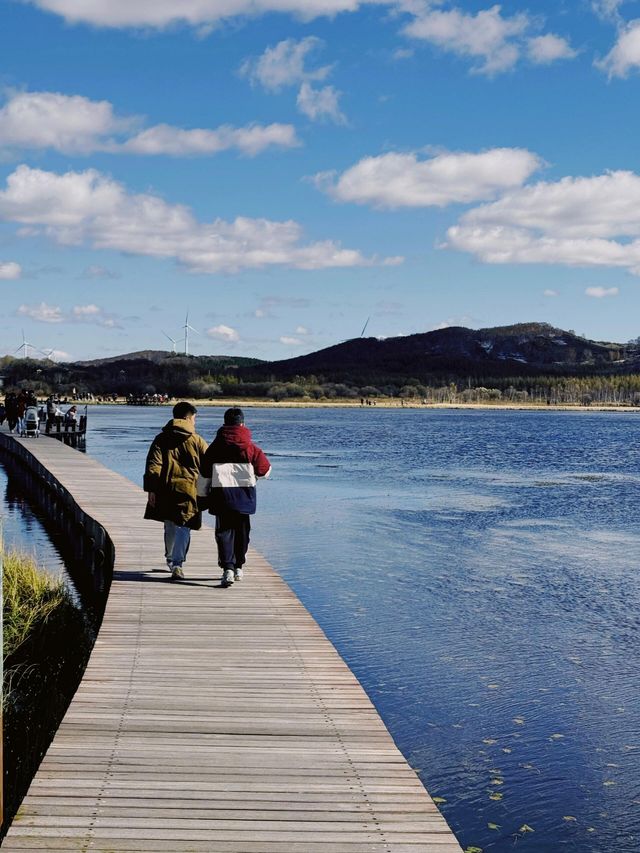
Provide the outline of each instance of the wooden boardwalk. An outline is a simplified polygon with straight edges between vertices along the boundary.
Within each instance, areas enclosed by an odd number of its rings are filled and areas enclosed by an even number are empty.
[[[364,691],[311,616],[267,562],[252,550],[242,582],[227,590],[220,587],[212,529],[193,534],[184,583],[172,583],[163,568],[162,525],[143,521],[144,495],[138,487],[79,452],[47,438],[21,440],[71,494],[86,513],[104,526],[115,544],[114,576],[102,625],[84,677],[2,846],[4,850],[91,851],[191,851],[251,853],[456,853],[461,848],[416,775],[400,753]]]

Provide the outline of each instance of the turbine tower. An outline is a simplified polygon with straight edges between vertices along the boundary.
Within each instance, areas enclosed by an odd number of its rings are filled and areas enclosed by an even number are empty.
[[[29,358],[29,348],[37,349],[34,345],[27,341],[25,337],[24,330],[22,330],[22,344],[15,350],[13,355],[23,349],[23,358]]]
[[[183,327],[184,331],[184,339],[185,355],[189,355],[188,349],[189,335],[189,331],[193,331],[197,334],[201,334],[197,330],[188,323],[189,312],[187,311],[185,322]]]
[[[172,344],[172,353],[176,353],[176,351],[177,341],[165,332],[163,330],[162,333]]]

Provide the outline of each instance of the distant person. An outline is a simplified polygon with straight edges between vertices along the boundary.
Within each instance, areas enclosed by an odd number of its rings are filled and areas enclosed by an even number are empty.
[[[183,567],[189,547],[191,530],[200,529],[202,518],[197,499],[197,482],[207,444],[195,431],[196,408],[188,402],[178,402],[173,408],[173,417],[153,441],[147,456],[144,477],[144,490],[149,494],[144,518],[164,522],[165,560],[174,580],[182,580],[184,576]]]
[[[18,423],[18,402],[16,392],[8,392],[5,398],[5,407],[6,417],[10,433],[14,433],[15,430]]]
[[[77,407],[74,405],[69,408],[65,414],[65,422],[66,426],[71,426],[75,430],[77,423]]]
[[[256,479],[269,476],[271,469],[270,463],[263,451],[253,443],[251,433],[244,423],[244,415],[241,409],[235,407],[227,410],[224,415],[224,424],[219,430],[204,456],[198,487],[198,493],[211,513],[216,517],[215,536],[218,554],[218,565],[223,570],[222,587],[228,587],[243,578],[243,569],[249,544],[250,516],[256,512]]]
[[[17,425],[19,434],[23,436],[25,429],[25,415],[28,399],[28,393],[23,389],[19,393],[17,396],[17,411],[18,421]]]
[[[50,395],[47,399],[46,404],[46,433],[49,434],[56,421],[56,412],[57,406],[54,395]]]

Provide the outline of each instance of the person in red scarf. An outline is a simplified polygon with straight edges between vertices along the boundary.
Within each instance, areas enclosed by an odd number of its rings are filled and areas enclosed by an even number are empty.
[[[264,452],[252,442],[251,432],[244,424],[244,414],[240,408],[235,407],[227,410],[224,415],[224,424],[218,431],[215,438],[204,455],[198,483],[198,495],[210,513],[216,517],[215,536],[218,554],[218,564],[223,571],[222,586],[227,587],[243,578],[243,568],[249,543],[250,517],[256,510],[256,480],[271,475],[271,466]]]

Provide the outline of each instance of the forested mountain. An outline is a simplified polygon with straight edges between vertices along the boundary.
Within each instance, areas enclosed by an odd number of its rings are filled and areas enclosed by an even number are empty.
[[[553,402],[640,400],[640,340],[624,344],[594,341],[540,322],[474,330],[458,326],[404,337],[353,339],[319,351],[286,360],[270,362],[231,356],[188,356],[160,351],[142,351],[109,358],[65,364],[7,357],[0,363],[6,386],[29,387],[41,394],[73,391],[101,396],[162,394],[208,398],[222,396],[282,399],[289,397],[311,398],[397,396],[442,400],[471,399],[533,398]]]

